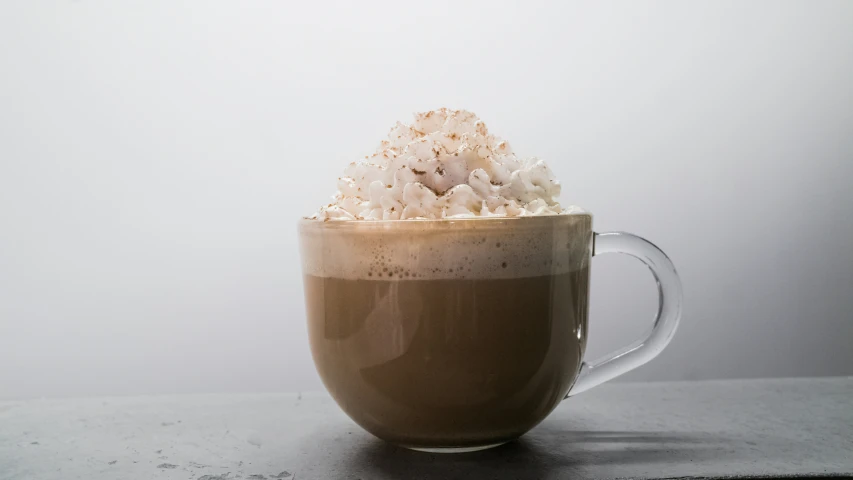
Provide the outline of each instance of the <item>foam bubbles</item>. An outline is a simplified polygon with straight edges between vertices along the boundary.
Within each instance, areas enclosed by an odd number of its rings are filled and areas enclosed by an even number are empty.
[[[441,222],[394,222],[390,224],[359,222],[349,223],[304,221],[301,226],[303,270],[306,274],[325,277],[372,280],[464,279],[532,277],[572,271],[580,268],[579,262],[588,261],[592,238],[591,217],[587,214],[563,215],[552,223],[547,218],[512,220],[490,220],[476,219],[456,221],[452,224]],[[525,225],[507,224],[522,221]],[[532,227],[529,222],[538,223]]]

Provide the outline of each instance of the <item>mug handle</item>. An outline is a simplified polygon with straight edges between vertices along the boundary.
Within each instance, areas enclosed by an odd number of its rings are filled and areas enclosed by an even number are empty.
[[[590,389],[638,367],[646,363],[661,353],[673,337],[681,317],[683,298],[681,282],[672,262],[659,248],[641,237],[622,232],[610,232],[593,235],[593,256],[609,253],[623,253],[639,259],[649,268],[656,281],[658,289],[659,306],[654,322],[643,338],[592,363],[582,362],[578,377],[566,398]]]

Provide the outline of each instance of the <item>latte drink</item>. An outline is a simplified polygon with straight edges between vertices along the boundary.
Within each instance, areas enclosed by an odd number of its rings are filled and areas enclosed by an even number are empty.
[[[350,418],[375,436],[409,448],[439,452],[461,452],[489,448],[519,437],[542,421],[566,396],[584,392],[645,363],[659,354],[671,339],[681,315],[681,285],[672,263],[661,250],[642,238],[622,232],[593,234],[591,216],[579,207],[559,204],[561,185],[547,164],[537,157],[517,157],[508,142],[490,132],[483,121],[469,111],[443,108],[415,114],[412,124],[397,122],[373,152],[347,165],[337,180],[337,190],[330,202],[298,223],[309,337],[314,363],[329,393]],[[644,338],[599,360],[582,360],[586,346],[590,262],[593,255],[623,252],[643,262],[656,278],[659,304],[653,325]]]

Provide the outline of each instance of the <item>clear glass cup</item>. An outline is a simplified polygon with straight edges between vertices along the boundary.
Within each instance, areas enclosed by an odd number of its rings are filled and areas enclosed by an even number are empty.
[[[681,314],[682,288],[672,263],[657,247],[638,237],[624,233],[594,234],[589,213],[534,217],[388,221],[300,221],[299,230],[309,335],[313,359],[323,382],[335,401],[357,424],[378,437],[409,448],[445,452],[471,451],[499,445],[522,435],[542,421],[564,398],[585,391],[649,361],[663,350],[673,336]],[[598,361],[584,362],[589,302],[589,267],[592,256],[612,252],[625,253],[640,259],[650,268],[658,283],[659,309],[651,327],[643,339]]]

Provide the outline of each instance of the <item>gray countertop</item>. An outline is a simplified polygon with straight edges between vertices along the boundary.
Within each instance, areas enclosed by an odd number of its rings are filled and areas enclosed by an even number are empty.
[[[377,440],[352,423],[325,394],[188,395],[15,401],[0,402],[0,479],[149,479],[295,479],[478,478],[514,479],[571,478],[697,478],[853,475],[853,378],[750,380],[677,383],[610,384],[565,401],[545,422],[518,441],[491,450],[465,454],[430,454],[408,451]]]

